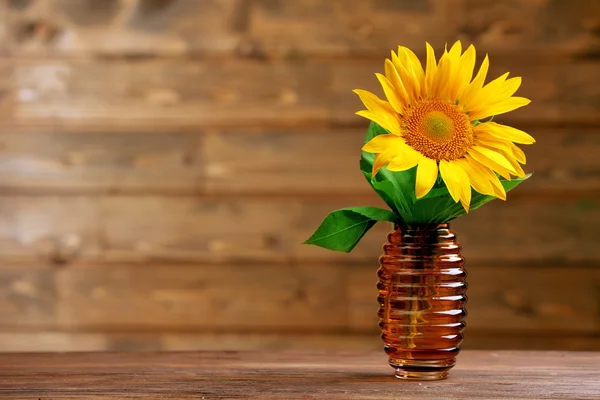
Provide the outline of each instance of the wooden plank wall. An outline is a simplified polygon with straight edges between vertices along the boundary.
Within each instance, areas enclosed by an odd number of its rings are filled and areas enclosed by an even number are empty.
[[[358,87],[378,91],[374,72],[382,70],[383,58],[399,43],[415,48],[422,57],[426,39],[438,49],[457,38],[476,45],[480,56],[489,51],[494,76],[506,71],[525,78],[521,93],[533,100],[532,105],[500,119],[530,131],[539,141],[527,149],[534,178],[511,194],[507,203],[498,201],[454,223],[465,250],[470,282],[466,348],[600,349],[600,131],[600,2],[596,0],[95,0],[3,0],[0,5],[0,350],[112,350],[304,348],[347,349],[379,348],[375,296],[377,260],[388,226],[376,227],[350,256],[300,245],[328,211],[342,206],[382,204],[359,175],[358,158],[366,123],[353,113],[362,107],[350,90]]]

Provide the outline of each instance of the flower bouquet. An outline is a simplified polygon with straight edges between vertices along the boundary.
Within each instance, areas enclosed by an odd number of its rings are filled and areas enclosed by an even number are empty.
[[[476,51],[471,45],[464,52],[459,40],[437,60],[432,47],[428,43],[425,69],[411,49],[401,46],[384,62],[384,75],[376,74],[387,100],[383,100],[368,91],[355,89],[366,109],[356,113],[370,120],[360,163],[361,171],[371,186],[388,206],[389,210],[372,207],[354,207],[332,211],[306,243],[342,252],[350,252],[370,228],[379,221],[393,222],[394,228],[383,247],[378,274],[379,324],[389,361],[399,379],[443,379],[455,363],[465,328],[466,273],[460,247],[450,227],[449,222],[497,198],[506,200],[506,193],[528,178],[520,165],[526,162],[525,153],[515,144],[531,144],[536,141],[525,132],[493,121],[494,117],[527,105],[531,100],[513,96],[521,84],[521,77],[508,78],[508,72],[484,85],[489,65],[487,54],[475,75]]]

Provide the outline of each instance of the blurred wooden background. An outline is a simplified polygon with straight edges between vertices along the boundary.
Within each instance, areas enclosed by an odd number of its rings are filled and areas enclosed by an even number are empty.
[[[362,106],[350,89],[363,88],[380,92],[373,73],[383,70],[383,60],[399,43],[415,49],[422,57],[426,39],[439,49],[458,38],[491,55],[492,76],[508,71],[525,79],[520,94],[534,100],[531,106],[497,119],[531,132],[539,142],[527,149],[534,178],[509,195],[508,203],[498,201],[453,224],[465,251],[469,273],[467,348],[523,348],[600,349],[600,0],[1,0],[0,11],[0,350],[113,350],[301,348],[350,349],[381,348],[376,321],[376,268],[388,226],[375,228],[353,254],[345,255],[301,245],[327,212],[343,206],[381,204],[359,173],[358,162],[366,121],[353,114]]]

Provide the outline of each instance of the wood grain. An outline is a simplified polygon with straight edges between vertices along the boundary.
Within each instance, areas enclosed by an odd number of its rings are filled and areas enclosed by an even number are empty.
[[[242,61],[233,63],[221,60],[188,60],[172,59],[150,60],[55,60],[23,60],[15,62],[13,78],[5,89],[14,97],[14,105],[1,112],[8,114],[1,126],[2,131],[33,131],[37,132],[118,130],[151,131],[243,126],[263,127],[268,126],[329,125],[334,124],[351,125],[364,124],[363,119],[353,114],[364,107],[351,90],[361,88],[382,93],[373,73],[382,70],[382,60],[348,61],[313,60],[280,62]],[[597,62],[577,63],[524,64],[519,60],[492,60],[491,78],[510,70],[513,75],[526,77],[520,94],[533,99],[532,105],[499,117],[497,121],[510,124],[537,123],[543,124],[560,123],[594,124],[599,122],[600,86],[596,78]]]
[[[300,333],[280,332],[257,333],[253,332],[95,332],[51,331],[42,329],[28,330],[13,330],[0,332],[0,352],[35,352],[112,351],[137,352],[160,351],[254,351],[260,350],[273,351],[302,350],[353,351],[382,350],[383,343],[376,332],[359,333],[343,332],[304,332]],[[469,329],[461,348],[467,349],[522,350],[543,350],[550,349],[568,351],[600,351],[600,339],[594,333],[581,335],[570,333],[537,333],[533,335],[524,335],[519,332],[504,334],[484,330],[480,331]]]
[[[0,328],[16,330],[30,328],[93,332],[231,332],[262,333],[345,332],[377,334],[376,263],[360,266],[305,264],[291,265],[185,265],[173,264],[132,266],[128,265],[86,265],[62,267],[4,266],[0,269],[0,322]],[[600,267],[540,267],[530,266],[512,267],[469,264],[468,334],[493,331],[495,335],[509,335],[521,332],[574,335],[591,335],[600,332],[599,303]]]
[[[366,128],[360,129],[339,129],[334,131],[321,129],[287,130],[268,132],[218,132],[205,135],[202,148],[206,174],[206,190],[210,193],[285,193],[304,195],[311,193],[325,193],[330,196],[357,193],[370,194],[371,189],[357,167]],[[533,146],[524,146],[528,159],[526,170],[535,172],[534,178],[518,190],[518,195],[536,195],[544,192],[567,193],[574,190],[593,191],[600,189],[600,163],[594,155],[600,153],[600,137],[596,129],[561,129],[542,127],[524,128],[538,140]]]
[[[479,51],[492,54],[517,54],[522,57],[540,57],[543,53],[555,58],[570,57],[577,59],[587,58],[596,59],[600,48],[600,39],[592,26],[600,20],[600,8],[598,3],[593,0],[585,0],[571,3],[563,1],[551,1],[545,2],[513,0],[498,2],[491,0],[462,0],[460,5],[458,37],[468,43],[473,43]]]
[[[67,198],[55,197],[36,198],[20,197],[3,197],[0,201],[0,253],[4,259],[19,260],[44,259],[56,264],[62,264],[76,258],[89,259],[99,258],[101,233],[100,228],[99,199],[92,197],[71,197]]]
[[[202,148],[206,174],[206,193],[267,193],[288,194],[294,196],[313,194],[326,194],[330,196],[358,193],[369,194],[370,188],[359,169],[360,149],[364,141],[365,129],[349,129],[327,130],[322,129],[286,130],[263,132],[216,132],[205,135]]]
[[[345,328],[347,315],[345,279],[340,268],[324,265],[293,267],[276,265],[270,266],[235,266],[165,265],[157,266],[146,265],[137,267],[122,266],[110,267],[51,268],[7,267],[0,268],[1,325],[4,330],[22,327],[47,327],[72,330],[97,331],[121,330],[126,331],[209,331],[300,332],[308,330],[319,331],[332,331]]]
[[[32,328],[51,328],[79,331],[146,331],[263,332],[332,332],[346,329],[348,312],[346,294],[346,280],[342,269],[334,266],[320,265],[287,266],[283,265],[262,266],[188,265],[145,265],[139,266],[30,267],[0,267],[1,328],[5,329]]]
[[[340,351],[363,350],[381,350],[382,344],[378,334],[333,333],[305,332],[294,333],[285,332],[196,332],[90,332],[56,331],[38,330],[34,332],[13,330],[0,333],[0,352],[86,351],[133,351],[137,352],[160,351],[227,351],[286,350],[336,350]],[[591,338],[573,338],[567,337],[564,343],[587,343],[587,348],[596,348]]]
[[[427,39],[441,46],[446,38],[455,34],[459,28],[455,18],[460,12],[457,1],[453,0],[445,2],[431,1],[414,2],[405,0],[365,2],[361,0],[317,2],[308,0],[294,2],[261,0],[256,2],[252,10],[249,34],[255,53],[283,57],[373,55],[382,56],[398,46],[400,40],[405,46],[422,48]]]
[[[371,196],[371,189],[358,169],[358,160],[366,128],[359,129],[325,129],[319,128],[266,130],[213,130],[197,132],[100,132],[0,133],[0,187],[5,193],[80,194],[101,194],[132,193],[185,195],[204,194],[216,195],[223,194],[277,195],[296,196],[321,195],[344,197],[351,194]],[[536,175],[516,192],[518,196],[541,196],[554,194],[578,196],[572,191],[600,192],[600,160],[595,156],[600,150],[600,136],[594,128],[551,128],[534,126],[526,129],[537,139],[536,145],[523,147],[528,157],[527,169]]]
[[[360,205],[385,206],[374,194],[371,198],[297,198],[254,198],[238,199],[149,196],[7,196],[0,198],[0,259],[25,262],[40,261],[61,264],[79,260],[107,262],[139,262],[160,261],[183,262],[265,262],[306,261],[346,263],[367,262],[375,263],[390,227],[386,224],[377,224],[351,254],[338,253],[302,244],[314,231],[329,212],[338,208]],[[600,211],[596,198],[565,200],[548,198],[532,201],[515,199],[507,203],[496,201],[455,222],[454,226],[467,258],[472,263],[558,265],[599,262],[595,237],[596,224]]]
[[[7,10],[8,6],[7,2],[1,2],[0,5],[0,55],[6,56],[8,51],[9,43],[9,36],[8,32],[9,30],[7,24]]]
[[[364,129],[314,130],[300,130],[232,132],[228,131],[200,133],[116,133],[0,133],[0,180],[4,191],[36,193],[163,193],[184,194],[255,193],[259,194],[280,193],[282,189],[289,194],[326,194],[330,195],[369,194],[371,190],[364,180],[356,165],[364,134]],[[518,194],[535,194],[541,190],[567,192],[574,190],[594,191],[600,189],[598,177],[600,168],[594,155],[600,150],[600,140],[595,129],[553,129],[533,127],[527,130],[539,140],[536,144],[525,148],[528,155],[528,170],[535,171],[535,178],[522,188]]]
[[[6,354],[0,355],[0,392],[5,399],[40,398],[119,399],[124,398],[165,399],[199,398],[214,399],[279,399],[284,398],[355,399],[417,399],[448,398],[491,399],[595,399],[600,391],[597,374],[600,363],[598,353],[464,351],[460,357],[448,380],[433,383],[399,382],[394,378],[382,352],[368,352],[254,353],[242,352],[129,354],[125,353],[76,353]]]
[[[545,2],[512,0],[499,3],[491,1],[463,0],[440,1],[382,0],[367,2],[356,0],[338,0],[325,2],[307,1],[262,0],[249,2],[234,0],[214,2],[206,0],[166,0],[114,1],[47,0],[43,1],[10,1],[6,30],[10,40],[12,53],[20,56],[67,55],[124,55],[179,56],[183,55],[265,57],[275,58],[373,56],[381,57],[400,44],[422,51],[425,41],[429,41],[439,48],[452,37],[474,44],[484,52],[521,56],[572,57],[597,57],[600,41],[594,29],[600,19],[600,10],[595,0],[582,0],[569,4],[559,1]]]
[[[100,1],[88,0],[46,0],[42,1],[11,1],[6,20],[11,54],[18,56],[41,56],[50,55],[73,56],[91,55],[100,56],[162,56],[222,54],[234,55],[239,44],[246,17],[242,0],[213,1],[207,0],[151,0],[129,1],[107,0]]]
[[[12,133],[0,134],[0,182],[4,190],[19,190],[24,192],[85,193],[120,193],[124,191],[134,192],[187,193],[192,194],[198,192],[202,185],[203,176],[200,143],[202,136],[189,133],[124,133],[109,131],[83,134],[64,132],[38,133]]]
[[[15,107],[13,123],[16,129],[37,126],[36,131],[72,129],[76,130],[117,129],[153,130],[168,127],[172,129],[226,125],[249,125],[309,121],[327,121],[331,111],[328,66],[318,62],[303,64],[295,63],[229,62],[225,60],[204,61],[169,59],[139,61],[129,60],[58,60],[21,61],[15,68],[14,92],[18,101]]]
[[[75,328],[82,327],[101,329],[119,328],[128,329],[186,329],[210,328],[217,331],[228,329],[266,331],[273,329],[300,331],[304,329],[312,329],[324,331],[336,329],[345,325],[344,287],[335,284],[342,279],[339,268],[323,265],[298,268],[285,268],[274,266],[240,268],[236,266],[142,267],[126,267],[113,269],[95,268],[64,269],[58,272],[56,277],[61,295],[59,309],[58,325]]]
[[[600,42],[592,27],[600,21],[600,9],[594,0],[584,0],[570,5],[560,1],[544,2],[512,0],[503,2],[468,0],[437,1],[383,0],[368,2],[357,0],[320,3],[308,0],[291,2],[263,0],[256,2],[250,32],[255,41],[255,47],[264,53],[285,56],[335,55],[339,56],[358,55],[385,55],[400,44],[424,53],[424,42],[428,41],[439,47],[456,38],[475,45],[483,52],[524,56],[596,56]],[[561,19],[560,28],[556,23],[557,18]]]

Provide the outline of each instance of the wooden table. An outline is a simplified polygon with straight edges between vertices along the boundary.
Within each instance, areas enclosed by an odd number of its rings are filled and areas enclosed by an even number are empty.
[[[0,354],[0,399],[40,400],[73,399],[185,399],[189,398],[210,400],[217,399],[421,399],[600,399],[600,353],[582,352],[522,352],[464,351],[459,357],[459,361],[448,380],[432,382],[409,382],[395,379],[383,353],[377,352],[245,353],[241,352],[129,353],[86,353]]]

